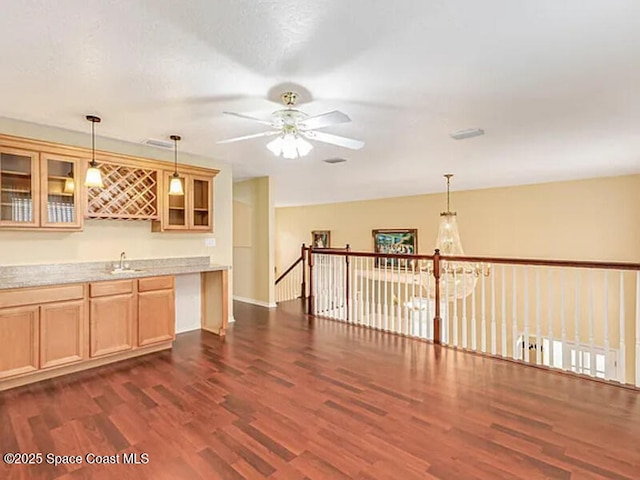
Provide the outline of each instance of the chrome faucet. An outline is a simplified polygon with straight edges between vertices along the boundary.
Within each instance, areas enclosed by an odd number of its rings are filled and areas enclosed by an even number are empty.
[[[120,262],[119,269],[122,270],[126,267],[125,266],[124,262],[126,258],[126,255],[124,251],[120,253]]]

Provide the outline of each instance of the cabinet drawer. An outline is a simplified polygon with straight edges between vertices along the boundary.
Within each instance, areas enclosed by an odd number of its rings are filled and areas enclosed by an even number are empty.
[[[119,280],[117,281],[111,281],[91,283],[90,286],[90,295],[92,298],[97,297],[133,293],[133,280]]]
[[[66,285],[46,287],[14,289],[0,292],[0,308],[37,304],[80,299],[84,298],[84,284],[72,284]]]
[[[174,287],[174,276],[162,276],[160,277],[156,277],[142,278],[138,280],[139,284],[138,285],[139,292],[154,291],[154,290],[173,289]]]

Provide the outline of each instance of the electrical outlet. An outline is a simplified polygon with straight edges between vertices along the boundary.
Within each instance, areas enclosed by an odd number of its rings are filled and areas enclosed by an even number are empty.
[[[205,242],[205,247],[215,247],[216,245],[216,241],[215,237],[210,237],[212,238],[205,238],[204,244]]]

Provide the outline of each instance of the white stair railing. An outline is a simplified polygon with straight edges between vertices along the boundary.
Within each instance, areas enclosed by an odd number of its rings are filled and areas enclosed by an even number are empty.
[[[422,255],[387,255],[343,249],[334,251],[310,249],[309,265],[311,274],[310,310],[312,314],[392,333],[431,341],[452,347],[602,379],[640,386],[640,264],[577,262],[471,257],[445,257]],[[443,260],[474,263],[483,267],[475,271],[462,271],[445,281],[440,277],[440,297],[435,297],[435,263]],[[435,313],[438,302],[440,314],[440,335],[435,339]],[[294,285],[301,280],[292,276]]]

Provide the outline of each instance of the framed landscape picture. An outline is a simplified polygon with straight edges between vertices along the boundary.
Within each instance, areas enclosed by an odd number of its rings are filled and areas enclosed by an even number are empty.
[[[374,246],[374,251],[378,253],[399,254],[417,254],[417,229],[379,229],[372,231]],[[375,268],[393,267],[398,268],[406,268],[411,265],[411,260],[403,259],[375,258]]]
[[[319,230],[317,231],[312,231],[312,248],[330,248],[330,231],[326,230]]]

